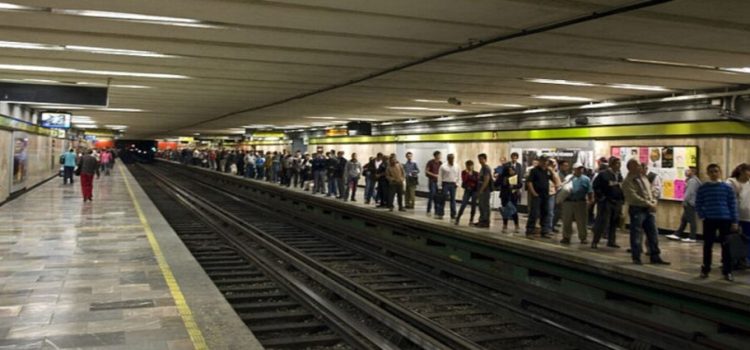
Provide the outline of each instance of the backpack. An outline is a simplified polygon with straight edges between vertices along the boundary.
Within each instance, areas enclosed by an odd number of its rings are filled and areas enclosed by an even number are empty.
[[[64,154],[60,156],[59,161],[62,166],[65,162],[65,154]]]

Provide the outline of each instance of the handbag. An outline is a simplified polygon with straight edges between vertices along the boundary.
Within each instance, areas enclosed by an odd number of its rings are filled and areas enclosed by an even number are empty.
[[[501,213],[503,217],[507,219],[510,218],[516,214],[517,214],[517,209],[515,205],[511,202],[509,201],[506,205],[502,207]]]
[[[81,174],[81,169],[80,167],[76,167],[74,173],[76,176],[80,176]]]

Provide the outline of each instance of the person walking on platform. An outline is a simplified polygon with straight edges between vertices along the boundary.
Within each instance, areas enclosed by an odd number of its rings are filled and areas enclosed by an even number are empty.
[[[357,153],[352,153],[350,161],[346,163],[345,173],[346,187],[343,196],[344,201],[348,200],[355,201],[357,187],[359,182],[362,171],[362,166],[357,159]],[[351,197],[348,196],[351,192]]]
[[[112,159],[112,157],[111,153],[105,150],[106,151],[101,152],[100,159],[100,167],[103,171],[106,177],[110,175],[110,170],[109,166]]]
[[[551,218],[548,218],[550,214],[549,208],[550,196],[550,183],[552,179],[552,175],[548,167],[548,157],[543,155],[538,160],[537,165],[529,171],[527,182],[527,189],[530,195],[529,212],[526,229],[526,236],[529,237],[535,233],[537,221],[541,229],[540,233],[543,238],[548,237],[551,232],[551,228],[548,222],[551,224]]]
[[[742,234],[746,237],[745,241],[748,249],[747,259],[742,264],[745,268],[749,262],[750,264],[750,244],[746,243],[750,241],[750,164],[743,163],[735,168],[727,182],[733,189],[737,198],[738,210],[739,228]]]
[[[584,175],[584,165],[580,163],[576,163],[573,167],[573,173],[569,185],[571,186],[569,195],[564,200],[561,205],[563,226],[563,235],[562,244],[569,244],[572,233],[572,223],[574,219],[577,227],[577,233],[581,244],[587,244],[588,206],[593,205],[594,200],[592,183],[588,176]]]
[[[323,155],[321,150],[314,156],[311,162],[311,167],[313,175],[313,180],[314,184],[313,190],[313,194],[318,193],[325,194],[325,184],[326,164],[326,160]]]
[[[387,179],[389,192],[388,207],[390,211],[394,211],[394,197],[397,197],[398,211],[407,211],[403,207],[403,199],[405,175],[404,169],[397,159],[395,154],[391,154],[389,160],[389,164],[385,172],[385,178]]]
[[[363,167],[362,175],[365,180],[364,204],[370,204],[371,199],[374,197],[375,187],[376,182],[375,175],[375,157],[370,156],[368,161]]]
[[[478,155],[478,160],[481,167],[479,173],[479,188],[478,193],[480,217],[476,227],[487,228],[490,226],[490,202],[492,175],[492,170],[487,163],[487,155],[483,153]]]
[[[447,154],[447,163],[441,165],[439,172],[440,184],[442,191],[444,195],[443,199],[449,201],[450,209],[450,215],[451,219],[456,219],[456,195],[457,185],[459,178],[459,168],[454,164],[455,156],[452,154]],[[443,218],[445,209],[445,201],[437,201],[435,206],[436,206],[435,210],[436,218],[441,219]]]
[[[467,205],[471,205],[470,212],[470,217],[469,224],[473,225],[476,211],[477,199],[477,194],[479,186],[479,173],[474,170],[474,165],[473,161],[469,160],[465,162],[465,170],[462,171],[461,176],[461,185],[464,191],[460,208],[456,217],[455,218],[455,224],[458,225]]]
[[[696,196],[696,212],[703,221],[704,238],[703,253],[703,262],[701,269],[700,278],[707,278],[711,268],[714,242],[718,242],[721,246],[722,274],[727,281],[734,281],[732,270],[733,266],[731,257],[730,248],[726,243],[731,231],[738,231],[738,216],[736,195],[730,184],[721,181],[721,168],[716,164],[710,164],[707,168],[709,181],[701,185]]]
[[[592,248],[596,249],[602,236],[606,233],[608,242],[606,246],[614,248],[620,248],[616,243],[616,231],[619,225],[624,200],[624,196],[621,187],[623,179],[620,170],[621,163],[619,159],[615,157],[611,157],[608,161],[608,165],[606,169],[598,173],[593,184],[597,206],[597,215],[593,229],[594,235],[591,245]]]
[[[93,200],[93,183],[94,175],[99,175],[99,165],[97,159],[92,155],[93,151],[90,149],[85,152],[85,154],[79,159],[78,164],[81,180],[81,188],[84,202]]]
[[[689,167],[685,172],[687,180],[682,205],[683,211],[678,229],[673,234],[665,236],[669,239],[676,240],[681,240],[689,243],[696,242],[697,222],[696,217],[695,204],[697,192],[702,183],[698,177],[698,171],[696,167]],[[690,225],[690,236],[683,239],[684,231],[688,224]]]
[[[406,158],[407,160],[404,166],[406,177],[405,208],[410,209],[414,209],[415,205],[416,191],[418,184],[418,176],[420,172],[419,168],[417,163],[412,160],[412,152],[406,152]]]
[[[517,171],[518,168],[512,165],[512,163],[505,164],[506,165],[501,178],[500,188],[500,196],[502,208],[501,212],[503,221],[502,233],[506,233],[508,228],[508,221],[512,219],[514,223],[514,232],[518,234],[519,230],[518,201],[521,195],[520,191],[523,187],[523,182]]]
[[[433,158],[426,164],[425,169],[425,174],[428,179],[428,191],[429,189],[427,208],[426,210],[427,214],[430,214],[435,198],[438,188],[439,172],[442,164],[441,159],[441,155],[440,151],[435,151],[433,154]]]
[[[630,221],[629,229],[630,237],[630,245],[632,260],[634,264],[642,264],[641,257],[643,248],[641,230],[645,233],[648,247],[648,253],[652,264],[670,265],[661,258],[658,243],[658,235],[655,214],[657,207],[657,200],[654,198],[651,185],[647,177],[642,174],[640,164],[637,159],[630,159],[627,164],[628,174],[622,184],[622,190],[625,200],[628,205],[628,210]]]
[[[65,185],[69,180],[71,185],[74,183],[74,169],[75,171],[77,157],[75,153],[73,148],[71,148],[61,156],[63,167],[63,184]]]

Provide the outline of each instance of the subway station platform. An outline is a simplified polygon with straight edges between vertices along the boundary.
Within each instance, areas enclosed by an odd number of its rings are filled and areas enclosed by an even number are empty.
[[[0,207],[0,349],[207,349],[260,349],[260,345],[213,284],[126,169],[119,164],[110,176],[103,176],[94,182],[94,201],[83,203],[78,181],[73,185],[61,185],[61,179],[55,179]]]
[[[426,213],[427,198],[417,196],[415,209],[410,209],[405,212],[393,211],[364,204],[364,189],[358,188],[356,202],[346,202],[320,194],[310,195],[325,200],[340,202],[388,215],[393,215],[401,219],[414,220],[443,229],[449,229],[454,234],[478,241],[489,246],[501,245],[507,248],[509,244],[518,245],[525,250],[532,249],[541,254],[565,260],[572,263],[589,265],[611,274],[632,276],[640,279],[656,281],[702,294],[742,303],[750,307],[750,270],[734,271],[735,282],[724,281],[721,272],[720,244],[714,246],[713,266],[709,278],[705,279],[699,278],[702,261],[702,241],[691,243],[670,240],[661,235],[659,243],[662,258],[672,265],[650,265],[646,256],[642,258],[644,264],[639,266],[632,263],[629,249],[629,231],[622,229],[618,230],[617,243],[621,248],[607,247],[605,237],[600,243],[598,249],[592,249],[589,244],[580,244],[574,222],[570,245],[560,244],[562,233],[552,234],[550,238],[542,238],[537,235],[527,238],[525,234],[526,214],[520,214],[520,227],[516,233],[511,222],[506,233],[502,233],[502,217],[497,208],[500,202],[499,197],[492,200],[491,224],[489,228],[477,228],[469,226],[470,206],[466,208],[458,226],[450,218],[450,211],[447,201],[444,219],[437,219],[432,215]],[[299,188],[287,188],[292,191],[308,193]],[[589,229],[588,242],[593,238],[593,234]],[[497,196],[498,192],[493,192],[493,196]],[[477,209],[476,220],[479,214]]]

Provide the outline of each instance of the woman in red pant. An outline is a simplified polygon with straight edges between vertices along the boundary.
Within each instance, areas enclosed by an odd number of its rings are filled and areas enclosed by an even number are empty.
[[[99,165],[97,160],[92,154],[92,150],[88,149],[85,154],[79,161],[78,165],[80,173],[83,198],[84,202],[87,200],[92,201],[93,199],[93,176],[99,172]]]

